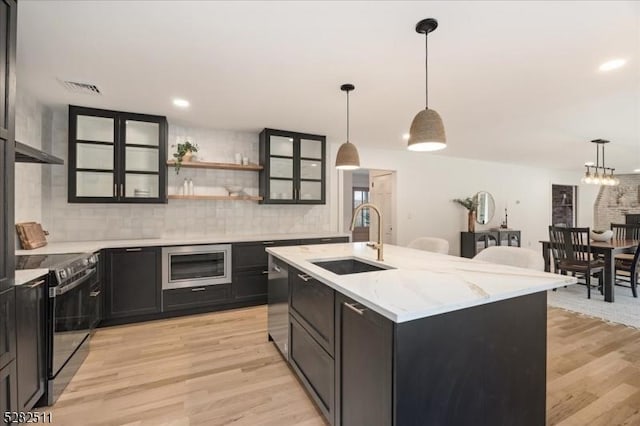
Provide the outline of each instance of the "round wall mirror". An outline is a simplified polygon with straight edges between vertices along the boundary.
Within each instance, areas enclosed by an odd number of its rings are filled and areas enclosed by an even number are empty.
[[[492,220],[495,213],[495,204],[494,200],[492,196],[489,192],[483,191],[479,191],[475,196],[477,208],[476,215],[476,219],[477,223],[485,225],[489,223]]]

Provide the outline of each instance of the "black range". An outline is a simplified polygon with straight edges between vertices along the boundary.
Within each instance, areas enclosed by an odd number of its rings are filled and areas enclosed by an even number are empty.
[[[53,405],[88,354],[90,335],[101,319],[101,285],[99,277],[99,254],[75,253],[69,254],[26,255],[16,257],[16,269],[31,269],[40,268],[49,269],[48,286],[47,292],[49,299],[45,316],[47,320],[46,346],[47,350],[47,384],[44,395],[37,405]]]

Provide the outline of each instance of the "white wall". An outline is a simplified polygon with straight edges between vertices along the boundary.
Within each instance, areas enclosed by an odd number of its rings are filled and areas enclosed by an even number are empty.
[[[556,183],[577,185],[580,178],[579,174],[567,173],[515,165],[448,157],[431,153],[416,153],[407,151],[370,149],[359,147],[361,166],[370,169],[397,170],[397,244],[402,245],[419,236],[433,236],[447,239],[451,247],[451,254],[459,254],[460,231],[466,230],[466,211],[450,200],[473,195],[482,189],[493,194],[496,205],[496,213],[492,221],[486,226],[477,225],[477,230],[498,226],[504,217],[504,208],[508,208],[509,228],[522,230],[522,245],[536,250],[540,248],[538,241],[547,238],[551,214],[551,184]],[[593,208],[585,209],[586,204],[592,206],[595,196],[580,187],[579,224],[589,225],[592,221]],[[332,168],[332,173],[338,181],[342,180],[341,173]],[[335,157],[338,145],[332,145],[328,151]],[[337,222],[337,229],[344,229],[345,224]],[[342,218],[342,214],[335,213],[335,218]],[[592,214],[587,214],[584,210],[590,210]]]

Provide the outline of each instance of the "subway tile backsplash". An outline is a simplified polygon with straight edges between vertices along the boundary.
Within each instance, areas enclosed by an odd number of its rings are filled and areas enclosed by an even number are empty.
[[[24,196],[30,199],[40,198],[40,206],[35,201],[23,217],[41,218],[44,226],[50,233],[48,240],[55,241],[173,237],[190,237],[206,235],[316,232],[328,232],[330,228],[329,209],[327,205],[313,206],[286,206],[260,205],[255,201],[215,201],[171,200],[165,205],[105,204],[67,204],[67,164],[63,166],[30,166],[50,168],[50,179],[37,178],[42,182],[40,194],[30,185]],[[170,158],[175,149],[172,145],[187,139],[200,145],[197,160],[216,162],[234,162],[236,153],[242,153],[252,163],[258,163],[258,133],[213,130],[187,127],[169,123],[168,151]],[[226,194],[224,187],[228,185],[240,185],[251,195],[258,195],[258,172],[197,169],[182,169],[177,176],[172,166],[168,170],[168,194],[179,194],[185,178],[193,180],[195,194],[203,195]],[[52,125],[42,125],[52,135],[43,135],[44,139],[51,137],[53,154],[66,160],[68,140],[68,112],[66,107],[47,108],[39,105],[39,114]],[[39,115],[31,109],[18,108],[17,114]]]

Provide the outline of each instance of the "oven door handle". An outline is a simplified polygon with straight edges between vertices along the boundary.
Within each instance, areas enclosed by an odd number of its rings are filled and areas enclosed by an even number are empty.
[[[95,267],[88,270],[87,271],[84,276],[73,282],[64,286],[52,287],[50,291],[50,297],[55,297],[64,294],[69,291],[77,287],[86,281],[90,278],[96,273],[97,269]]]

